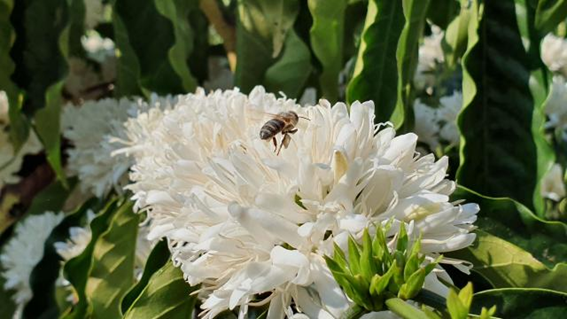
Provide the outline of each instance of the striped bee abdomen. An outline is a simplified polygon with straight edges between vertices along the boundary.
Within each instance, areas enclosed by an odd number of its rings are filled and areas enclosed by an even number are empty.
[[[260,138],[264,140],[269,139],[273,137],[284,129],[285,125],[285,124],[282,120],[276,119],[271,119],[263,125],[260,131]]]

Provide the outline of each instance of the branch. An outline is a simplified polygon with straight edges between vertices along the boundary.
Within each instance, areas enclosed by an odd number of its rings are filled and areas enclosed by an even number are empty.
[[[200,0],[200,7],[209,21],[223,40],[223,45],[227,54],[229,65],[232,72],[235,72],[237,58],[236,53],[236,31],[234,26],[226,22],[216,0]]]

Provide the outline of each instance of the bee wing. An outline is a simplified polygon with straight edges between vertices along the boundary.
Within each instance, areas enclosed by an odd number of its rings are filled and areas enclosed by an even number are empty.
[[[287,123],[290,120],[278,114],[266,112],[261,110],[253,109],[249,108],[251,109],[248,109],[249,117],[250,118],[254,120],[260,121],[264,120],[265,121],[275,118],[279,119]]]

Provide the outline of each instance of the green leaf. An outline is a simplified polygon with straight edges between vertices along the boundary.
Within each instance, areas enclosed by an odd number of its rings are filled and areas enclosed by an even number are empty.
[[[561,292],[538,289],[511,288],[507,289],[498,289],[482,291],[474,295],[472,313],[480,313],[482,307],[490,308],[495,304],[496,310],[495,316],[503,318],[563,318],[567,312],[567,294]]]
[[[348,253],[349,267],[353,275],[359,274],[361,270],[360,269],[360,250],[359,245],[353,238],[349,236],[348,243]]]
[[[33,199],[26,213],[28,215],[36,215],[45,213],[47,211],[52,211],[57,212],[61,210],[67,198],[71,195],[72,189],[78,181],[74,178],[68,180],[69,186],[71,187],[65,188],[61,182],[55,182],[48,186],[36,195]]]
[[[121,305],[121,309],[122,313],[125,313],[147,285],[152,275],[165,265],[170,258],[170,254],[167,246],[167,242],[164,240],[157,243],[149,255],[144,268],[143,274],[139,282],[129,290],[122,300]]]
[[[191,30],[187,20],[189,8],[197,6],[196,0],[190,2],[178,0],[174,1],[150,0],[137,1],[133,0],[125,0],[123,1],[112,1],[113,7],[113,18],[115,30],[117,47],[121,53],[118,61],[117,88],[119,95],[139,94],[141,89],[147,96],[152,92],[163,94],[182,93],[195,88],[196,83],[189,71],[187,60],[191,52],[193,39]]]
[[[405,319],[428,319],[426,314],[420,310],[408,304],[404,300],[397,298],[389,298],[385,303],[389,310],[401,317]]]
[[[54,229],[49,237],[44,244],[45,248],[43,257],[33,270],[30,276],[30,286],[33,293],[33,297],[26,305],[24,309],[24,317],[29,318],[47,318],[59,316],[59,310],[56,298],[56,281],[59,276],[62,260],[55,248],[54,243],[67,241],[69,234],[69,227],[81,226],[81,221],[85,219],[86,213],[89,209],[97,204],[97,200],[94,199],[87,202],[74,212],[69,215]]]
[[[463,59],[463,109],[458,118],[458,125],[462,136],[460,146],[460,166],[456,177],[460,184],[490,196],[510,197],[537,211],[540,216],[543,212],[543,201],[541,197],[538,182],[551,166],[553,159],[553,153],[544,138],[543,127],[545,119],[542,108],[547,92],[547,80],[539,52],[540,38],[533,28],[534,10],[522,0],[514,0],[488,1],[483,3],[482,15],[480,17],[478,1],[474,0],[469,25],[469,45]]]
[[[443,30],[447,29],[449,24],[455,17],[459,12],[459,0],[432,0],[427,13],[427,18],[434,24],[438,26]]]
[[[457,64],[467,48],[468,30],[472,11],[474,7],[468,5],[470,0],[461,0],[459,15],[453,20],[450,23],[443,38],[442,45],[445,56],[445,60],[449,68],[454,68]],[[430,8],[434,8],[433,4]],[[457,1],[453,0],[451,1],[455,2]]]
[[[535,25],[541,33],[546,34],[554,30],[559,23],[564,22],[567,17],[567,0],[541,0],[538,2],[537,9],[535,19]]]
[[[397,87],[398,79],[396,59],[398,40],[404,25],[404,20],[402,1],[369,0],[368,9],[352,79],[347,88],[347,100],[351,105],[355,100],[362,101],[372,100],[375,104],[375,122],[384,122],[389,120],[395,108],[397,97]]]
[[[6,280],[3,276],[0,276],[0,286],[2,289],[0,289],[0,318],[13,318],[13,315],[16,310],[16,305],[12,299],[12,297],[16,291],[14,290],[7,290],[3,289]],[[0,270],[2,270],[2,267],[0,263]]]
[[[90,272],[94,262],[92,255],[95,247],[95,243],[101,235],[107,231],[111,219],[116,210],[117,202],[115,199],[108,202],[106,207],[93,219],[90,225],[91,233],[91,240],[87,246],[81,254],[65,263],[64,268],[64,273],[65,277],[73,286],[77,294],[78,302],[75,306],[64,314],[61,318],[70,319],[79,319],[87,317],[92,314],[92,307],[86,297],[85,289]]]
[[[411,94],[411,88],[415,71],[417,66],[418,58],[419,41],[423,33],[426,15],[430,0],[403,0],[403,9],[406,22],[400,36],[396,53],[397,60],[398,80],[397,90],[398,90],[396,106],[391,118],[392,123],[398,128],[404,126],[405,131],[413,127],[413,102]]]
[[[296,34],[293,30],[288,33],[283,51],[278,61],[268,68],[265,75],[264,83],[268,91],[273,92],[284,92],[288,98],[299,98],[307,80],[312,72],[311,59],[311,54],[306,44]]]
[[[236,49],[238,58],[235,74],[235,83],[243,92],[248,93],[257,85],[261,84],[266,75],[268,69],[279,55],[287,34],[298,14],[299,4],[298,0],[243,0],[238,2],[237,39]]]
[[[468,309],[470,308],[472,302],[473,296],[473,287],[471,282],[470,282],[459,292],[458,296],[464,306]]]
[[[59,130],[60,126],[60,116],[62,104],[63,102],[61,93],[65,82],[60,81],[47,89],[45,102],[46,106],[35,113],[35,127],[37,134],[45,148],[47,155],[47,159],[51,166],[55,172],[58,179],[66,188],[67,186],[65,175],[61,162],[61,154],[60,135]]]
[[[479,204],[481,209],[477,215],[478,219],[475,224],[484,232],[489,233],[513,244],[529,252],[536,258],[547,266],[552,268],[557,262],[567,261],[567,224],[560,222],[543,220],[535,215],[523,205],[517,202],[507,198],[492,198],[481,195],[463,187],[459,187],[452,197],[455,200],[460,199]]]
[[[390,267],[386,273],[385,275],[380,278],[373,278],[370,288],[370,293],[376,296],[381,295],[385,290],[388,286],[390,282],[390,280],[397,270],[397,267],[395,263],[390,266]]]
[[[343,36],[345,13],[348,0],[308,0],[308,6],[312,16],[313,22],[310,33],[311,48],[322,66],[322,70],[319,76],[319,81],[322,93],[322,97],[336,103],[339,97],[339,74],[343,67]]]
[[[370,283],[374,276],[377,272],[377,268],[375,263],[372,257],[372,239],[368,233],[368,229],[365,229],[363,235],[362,249],[360,261],[361,274],[362,274],[366,281]]]
[[[477,233],[477,239],[471,246],[457,252],[451,253],[451,257],[457,258],[469,261],[474,264],[473,271],[479,273],[486,279],[496,288],[518,287],[533,288],[539,288],[567,292],[567,285],[564,284],[564,278],[567,278],[567,264],[563,263],[556,264],[554,268],[550,269],[531,255],[530,253],[511,243],[479,230]]]
[[[133,203],[129,201],[120,206],[115,213],[111,221],[108,230],[97,239],[92,254],[93,261],[85,288],[85,293],[92,306],[92,318],[116,318],[121,315],[120,306],[121,299],[133,284],[136,240],[138,231],[139,215],[132,211]]]
[[[423,286],[426,274],[424,269],[420,267],[420,269],[413,273],[406,282],[402,285],[398,294],[398,297],[405,300],[410,299],[417,295]]]
[[[463,303],[460,299],[456,292],[452,289],[451,288],[447,297],[447,310],[448,310],[451,317],[451,319],[466,319],[468,316],[468,308]]]
[[[134,302],[128,311],[124,315],[124,319],[156,319],[161,318],[165,319],[182,318],[191,318],[196,302],[196,296],[190,296],[191,293],[195,291],[198,287],[192,287],[184,281],[182,272],[169,261],[169,262],[153,275],[139,297]]]
[[[15,152],[18,152],[23,144],[27,141],[29,134],[29,125],[20,111],[21,106],[21,102],[19,98],[19,89],[12,80],[11,77],[15,70],[16,66],[10,55],[10,51],[14,43],[15,35],[14,29],[10,21],[10,17],[14,4],[14,0],[0,0],[0,71],[0,89],[6,92],[9,103],[10,131],[10,136]]]
[[[408,242],[408,237],[407,232],[405,227],[405,223],[401,223],[400,225],[396,246],[396,250],[400,252],[405,253],[407,248]]]
[[[197,82],[192,75],[187,62],[193,50],[193,43],[194,39],[193,32],[188,20],[190,10],[194,10],[198,9],[198,1],[194,0],[187,1],[183,0],[154,0],[158,12],[170,20],[173,26],[175,42],[173,46],[169,49],[168,56],[171,65],[173,69],[180,78],[182,83],[183,89],[187,92],[193,92],[197,86]]]

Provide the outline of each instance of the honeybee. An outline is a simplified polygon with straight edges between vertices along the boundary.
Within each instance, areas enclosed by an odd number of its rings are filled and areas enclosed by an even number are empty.
[[[278,156],[283,146],[283,147],[287,148],[291,140],[290,134],[295,134],[298,130],[296,127],[300,117],[307,120],[310,118],[299,116],[295,111],[288,111],[284,112],[281,112],[277,114],[270,114],[273,118],[268,121],[261,127],[259,135],[262,140],[267,140],[272,139],[275,148],[274,151]],[[280,132],[284,136],[278,148],[276,136]]]

